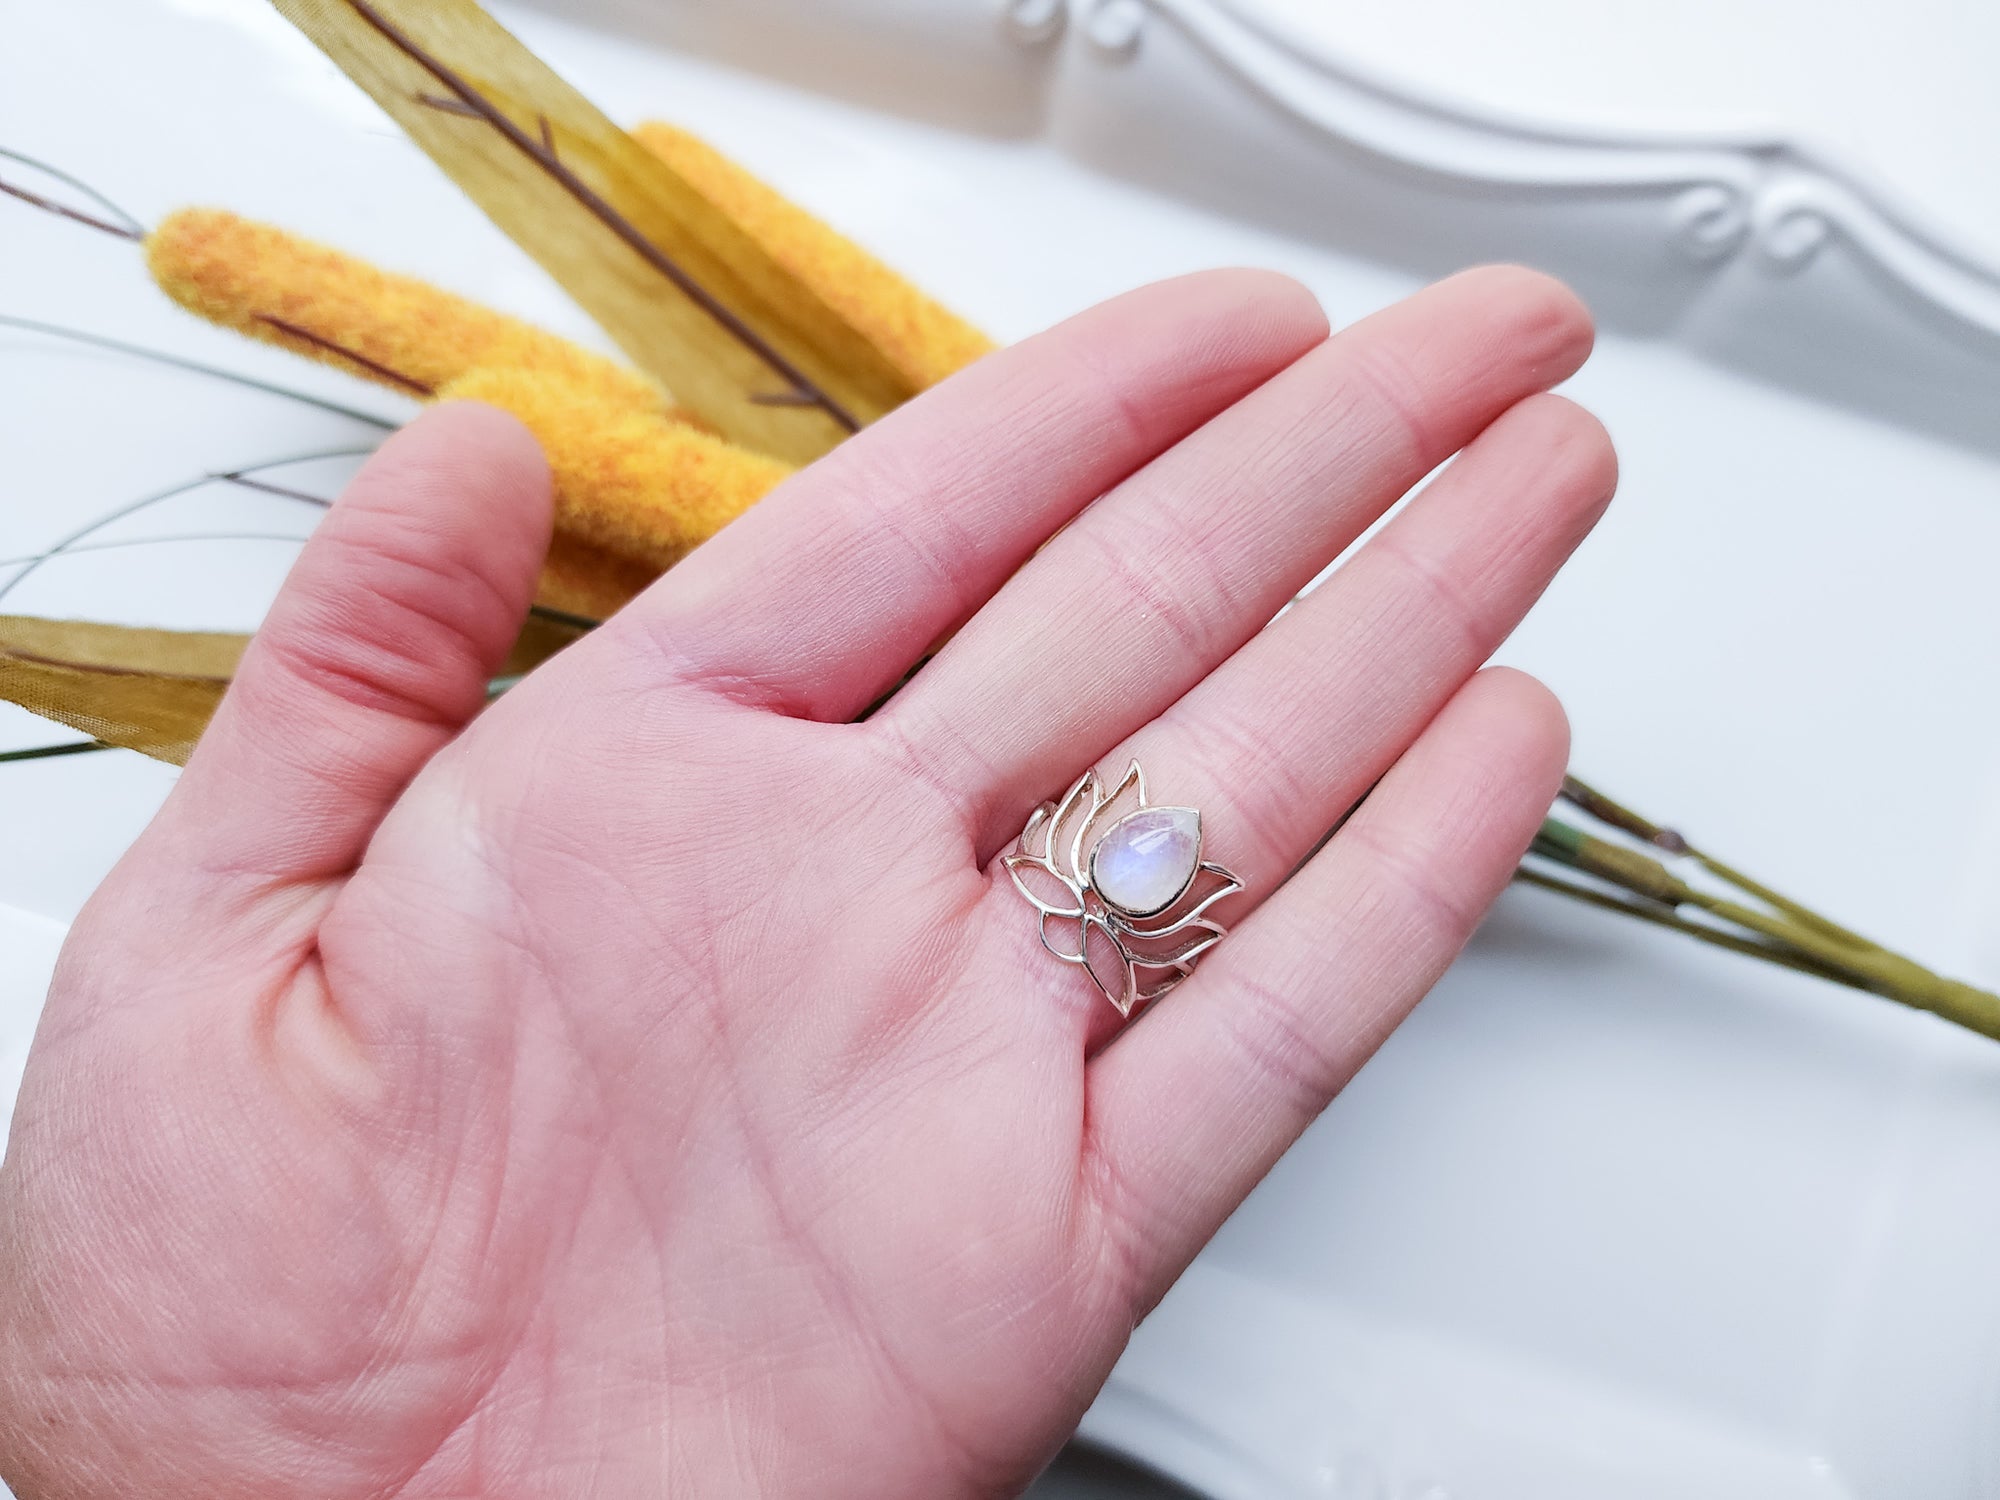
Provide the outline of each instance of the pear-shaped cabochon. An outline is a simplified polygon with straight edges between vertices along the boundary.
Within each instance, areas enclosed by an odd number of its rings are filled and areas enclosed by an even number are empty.
[[[1130,916],[1151,916],[1171,906],[1188,888],[1200,862],[1201,834],[1198,810],[1186,807],[1164,806],[1139,809],[1116,821],[1099,839],[1090,856],[1091,885],[1106,904]]]

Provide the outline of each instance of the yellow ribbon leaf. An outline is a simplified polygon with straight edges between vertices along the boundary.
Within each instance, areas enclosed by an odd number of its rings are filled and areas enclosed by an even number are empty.
[[[665,384],[675,401],[736,443],[793,463],[806,463],[915,393],[913,385],[878,349],[674,169],[616,126],[470,0],[274,0],[278,7],[375,99],[493,220],[546,268],[642,368]]]

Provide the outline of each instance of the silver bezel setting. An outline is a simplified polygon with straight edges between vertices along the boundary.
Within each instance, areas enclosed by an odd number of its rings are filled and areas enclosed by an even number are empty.
[[[1104,898],[1095,887],[1094,857],[1105,836],[1131,814],[1151,808],[1143,769],[1135,759],[1117,785],[1107,788],[1094,770],[1085,773],[1059,801],[1041,804],[1030,817],[1015,850],[1002,859],[1018,891],[1039,911],[1042,945],[1057,959],[1082,968],[1123,1018],[1160,997],[1192,973],[1197,962],[1227,931],[1210,913],[1217,902],[1244,889],[1241,881],[1225,866],[1200,858],[1206,833],[1199,833],[1195,866],[1181,890],[1166,905],[1150,912],[1132,912]]]

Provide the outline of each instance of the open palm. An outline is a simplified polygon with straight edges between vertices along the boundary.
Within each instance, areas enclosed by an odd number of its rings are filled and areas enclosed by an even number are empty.
[[[74,930],[37,1040],[0,1189],[0,1469],[23,1497],[948,1496],[1018,1489],[1067,1433],[1141,1316],[1250,1187],[1450,961],[1537,826],[1566,758],[1561,712],[1531,680],[1478,669],[1592,523],[1613,485],[1608,445],[1592,420],[1543,391],[1582,361],[1589,323],[1568,293],[1531,273],[1496,269],[1461,276],[1330,338],[1314,300],[1282,277],[1219,272],[1137,291],[979,364],[800,474],[618,616],[470,722],[526,608],[550,522],[533,441],[484,407],[443,407],[386,445],[311,542],[186,776]],[[1189,981],[1124,1031],[1084,972],[1053,961],[998,859],[1034,808],[1094,765],[1116,776],[1139,758],[1158,799],[1202,808],[1208,850],[1246,883],[1217,913],[1241,924]],[[1461,447],[1466,453],[1302,605],[1272,616],[1420,478]],[[949,643],[879,711],[855,722],[954,626]]]

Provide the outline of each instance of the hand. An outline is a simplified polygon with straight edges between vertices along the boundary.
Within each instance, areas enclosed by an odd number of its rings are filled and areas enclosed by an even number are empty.
[[[1479,668],[1592,524],[1614,485],[1609,444],[1592,419],[1544,390],[1582,362],[1591,330],[1575,299],[1541,276],[1500,268],[1462,275],[1331,337],[1311,296],[1276,275],[1215,272],[1133,292],[979,364],[798,475],[611,621],[480,714],[485,685],[522,619],[550,525],[544,470],[526,433],[487,408],[441,407],[384,446],[309,543],[213,727],[159,816],[78,921],[47,1004],[0,1185],[0,1470],[25,1500],[1003,1495],[1024,1483],[1067,1434],[1141,1317],[1235,1205],[1447,965],[1509,874],[1555,792],[1568,749],[1560,709],[1531,679]],[[1192,979],[1107,1046],[1116,1018],[1082,971],[1053,961],[998,859],[1036,803],[1140,757],[1156,798],[1202,807],[1208,854],[1244,876],[1235,929]],[[1429,470],[1466,452],[1319,590],[1265,631],[1277,610]],[[853,722],[955,625],[949,644],[878,713]],[[1368,799],[1329,845],[1281,882],[1364,792]]]

